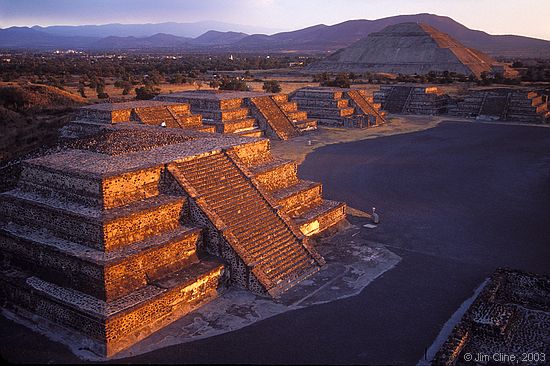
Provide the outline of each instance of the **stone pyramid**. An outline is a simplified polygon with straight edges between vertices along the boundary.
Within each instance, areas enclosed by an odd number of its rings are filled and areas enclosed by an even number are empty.
[[[381,72],[399,74],[425,74],[432,71],[437,72],[449,71],[469,75],[480,76],[482,72],[490,72],[497,62],[484,53],[466,47],[448,35],[426,24],[409,22],[388,26],[379,32],[373,33],[346,48],[337,51],[325,59],[310,66],[308,71],[319,72],[325,71],[342,72]]]

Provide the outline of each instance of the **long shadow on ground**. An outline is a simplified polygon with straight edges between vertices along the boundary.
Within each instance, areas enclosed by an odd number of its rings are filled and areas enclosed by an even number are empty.
[[[322,181],[325,194],[330,199],[346,201],[350,206],[368,211],[373,205],[381,215],[382,223],[377,229],[361,231],[364,239],[385,244],[403,258],[397,266],[372,283],[358,296],[283,314],[231,333],[164,349],[122,361],[133,362],[203,363],[325,363],[412,364],[417,362],[436,337],[443,324],[484,279],[499,266],[506,266],[550,275],[550,128],[446,122],[431,130],[324,147],[309,155],[299,170],[300,178]],[[69,355],[48,355],[48,359],[63,361],[73,360]]]

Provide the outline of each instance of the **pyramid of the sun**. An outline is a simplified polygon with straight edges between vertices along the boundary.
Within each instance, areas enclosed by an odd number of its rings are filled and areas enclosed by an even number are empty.
[[[396,25],[388,26],[379,32],[373,33],[346,48],[339,50],[325,59],[310,66],[308,71],[375,72],[380,72],[400,74],[425,74],[431,72],[442,72],[446,71],[469,75],[480,76],[482,72],[490,72],[493,65],[498,64],[493,59],[479,51],[466,47],[448,35],[428,25],[420,23],[401,23]]]

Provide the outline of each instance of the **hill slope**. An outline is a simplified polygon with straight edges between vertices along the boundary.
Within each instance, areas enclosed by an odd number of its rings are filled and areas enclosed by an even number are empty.
[[[0,127],[3,132],[0,136],[0,191],[4,184],[4,180],[7,176],[2,168],[8,161],[45,146],[50,146],[57,141],[58,129],[68,122],[71,118],[70,111],[85,104],[85,99],[57,88],[44,85],[31,84],[23,85],[9,84],[0,86]]]
[[[467,48],[449,36],[426,24],[410,23],[402,23],[395,25],[391,25],[378,32],[370,33],[368,37],[360,40],[348,47],[340,50],[323,60],[308,66],[309,71],[315,72],[328,71],[379,72],[402,74],[425,74],[432,71],[437,72],[449,71],[478,77],[484,72],[490,72],[496,61],[480,52]]]
[[[158,43],[147,40],[152,36],[160,34],[177,36],[192,35],[196,38],[187,42],[188,38],[184,37],[185,42],[171,44],[167,47],[179,47],[183,50],[204,50],[214,45],[216,51],[233,52],[282,52],[293,51],[306,53],[319,52],[323,53],[336,51],[388,26],[406,22],[424,23],[434,27],[456,39],[467,47],[474,48],[495,56],[550,57],[550,41],[514,35],[491,35],[485,32],[470,29],[448,17],[429,14],[417,14],[396,16],[375,20],[352,20],[330,26],[321,24],[294,31],[277,33],[272,35],[258,34],[246,35],[242,27],[230,28],[228,24],[211,22],[187,23],[134,24],[130,25],[116,24],[97,26],[62,26],[0,29],[0,48],[34,48],[38,49],[77,48],[136,49],[167,48],[165,41]],[[199,34],[196,29],[203,29]]]
[[[448,17],[429,14],[395,16],[376,20],[352,20],[330,26],[319,25],[292,32],[286,32],[275,34],[271,36],[261,36],[255,35],[247,37],[235,44],[243,50],[262,50],[281,51],[294,50],[314,52],[334,51],[340,48],[344,48],[374,32],[378,32],[388,26],[406,22],[425,23],[451,36],[466,46],[478,49],[493,55],[513,56],[550,57],[550,41],[520,36],[506,35],[491,35],[484,32],[470,29]]]
[[[164,48],[173,48],[180,49],[185,47],[193,39],[184,37],[180,37],[169,34],[159,33],[151,36],[139,38],[131,36],[126,37],[110,36],[99,40],[93,43],[88,47],[102,50],[115,49],[141,49]]]
[[[38,30],[26,27],[11,27],[6,29],[0,29],[0,48],[7,49],[19,49],[23,48],[34,49],[78,48],[86,48],[99,39],[92,37],[70,36],[61,36],[49,34]]]

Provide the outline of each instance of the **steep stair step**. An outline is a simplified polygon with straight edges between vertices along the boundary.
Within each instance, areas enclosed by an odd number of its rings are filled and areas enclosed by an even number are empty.
[[[239,245],[235,250],[238,255],[242,255],[248,258],[263,258],[263,262],[269,262],[271,257],[280,258],[282,253],[277,253],[276,246],[285,245],[287,258],[292,263],[301,262],[304,255],[309,259],[303,262],[315,267],[319,267],[313,257],[303,246],[299,239],[294,237],[286,223],[262,196],[257,189],[225,153],[198,158],[194,161],[184,162],[177,165],[178,171],[176,178],[181,174],[187,181],[180,180],[185,189],[189,184],[204,200],[197,200],[198,205],[207,204],[208,209],[217,215],[227,228],[226,232],[221,230],[222,235],[233,234],[227,242],[231,245]],[[206,174],[197,175],[192,173],[192,169],[203,169],[210,165],[211,161],[223,162],[218,168],[235,177],[235,184],[229,185],[219,179],[212,179]],[[270,291],[273,285],[260,273],[263,267],[255,267],[252,271],[260,282],[264,284],[266,290]],[[284,270],[291,278],[293,265],[285,263]],[[239,186],[242,190],[236,195],[231,195],[233,186]],[[264,165],[259,169],[272,169],[271,162]],[[302,271],[301,267],[295,269]],[[242,179],[242,184],[237,182]],[[227,194],[222,193],[226,189]]]
[[[321,204],[310,209],[299,216],[293,217],[293,220],[299,225],[301,230],[304,235],[312,235],[317,233],[336,223],[345,217],[345,209],[346,205],[345,203],[328,200],[324,200]],[[332,216],[336,217],[337,221],[330,220],[331,215]],[[316,221],[318,225],[314,225]]]

